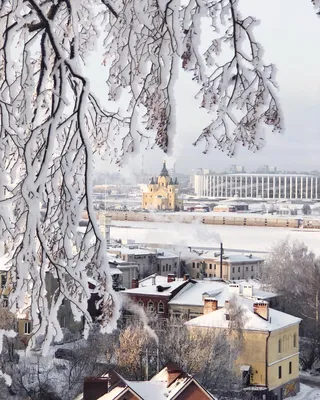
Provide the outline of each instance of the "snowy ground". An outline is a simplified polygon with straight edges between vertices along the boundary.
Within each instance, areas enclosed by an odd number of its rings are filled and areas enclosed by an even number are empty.
[[[301,384],[300,387],[300,393],[295,396],[291,397],[292,399],[297,400],[319,400],[320,398],[320,388],[315,387],[311,387],[304,384]]]
[[[230,248],[247,251],[270,251],[272,246],[287,238],[302,241],[319,256],[320,254],[320,230],[313,231],[309,230],[266,227],[228,226],[204,225],[199,223],[190,224],[180,223],[143,222],[124,221],[112,221],[111,234],[111,238],[125,240],[132,239],[140,243],[157,243],[166,245],[169,244],[179,246],[201,246],[212,247],[219,246],[219,242],[223,242],[225,248]]]

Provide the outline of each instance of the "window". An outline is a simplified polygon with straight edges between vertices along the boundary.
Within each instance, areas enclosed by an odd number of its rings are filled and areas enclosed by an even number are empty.
[[[145,206],[147,206],[147,202],[145,202]]]
[[[216,270],[216,264],[214,264],[214,270]]]
[[[293,347],[297,347],[297,336],[295,333],[293,336]]]
[[[248,265],[246,268],[246,271],[248,271]]]
[[[31,332],[31,322],[25,322],[24,325],[24,333],[26,334],[30,334]]]
[[[278,378],[281,379],[282,377],[282,368],[280,365],[278,368]]]
[[[198,262],[197,264],[197,268],[199,268],[200,264]]]
[[[169,271],[171,271],[171,265],[169,265]]]
[[[148,311],[153,312],[154,310],[154,303],[151,301],[149,301],[148,304]]]
[[[214,277],[216,277],[216,274],[214,274]]]
[[[162,270],[165,271],[165,266],[164,264]]]
[[[166,271],[168,271],[168,264],[166,264]]]
[[[6,285],[7,281],[7,277],[6,274],[2,274],[1,277],[1,289],[3,289]]]
[[[138,304],[140,307],[144,307],[144,302],[143,304],[142,300],[139,300]]]
[[[160,269],[160,264],[157,264],[157,270],[159,273]]]
[[[238,272],[240,272],[240,267],[238,267]]]
[[[278,344],[278,352],[281,353],[282,347],[281,339],[279,339]]]
[[[292,362],[289,362],[289,374],[293,373],[292,372]]]
[[[232,270],[233,274],[235,271],[235,267],[233,267]]]
[[[193,268],[195,268],[195,262],[193,262],[192,265]]]
[[[164,313],[164,303],[163,302],[159,302],[158,305],[158,313]]]
[[[253,271],[254,270],[254,266],[252,265],[251,267],[251,271]]]
[[[212,269],[212,264],[209,264],[209,269]]]
[[[4,308],[8,307],[8,296],[3,296],[2,305]]]

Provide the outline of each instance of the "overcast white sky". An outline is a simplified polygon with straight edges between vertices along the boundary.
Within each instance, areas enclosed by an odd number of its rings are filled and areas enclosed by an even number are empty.
[[[270,131],[265,131],[266,145],[262,150],[254,154],[246,149],[240,148],[236,156],[231,159],[217,150],[213,149],[206,155],[202,155],[202,146],[195,147],[191,145],[201,131],[206,113],[198,108],[198,103],[191,100],[195,89],[190,80],[182,76],[177,83],[177,133],[175,141],[175,156],[167,160],[170,167],[175,160],[177,171],[188,173],[195,168],[208,168],[219,171],[223,170],[232,164],[244,165],[248,169],[254,169],[264,164],[275,165],[281,169],[303,171],[316,169],[320,170],[319,154],[320,144],[320,55],[319,47],[320,39],[320,18],[316,16],[310,0],[240,0],[244,15],[251,14],[262,21],[255,31],[257,39],[264,45],[265,53],[264,59],[266,63],[272,62],[278,66],[277,81],[280,86],[279,94],[285,119],[285,131],[281,134],[275,134]],[[157,172],[166,157],[159,149],[144,153],[143,157],[144,169],[152,174]],[[142,153],[127,161],[123,172],[141,170],[142,161]],[[106,171],[110,170],[110,164],[105,161],[97,163],[97,169]],[[99,82],[99,75],[95,81]]]

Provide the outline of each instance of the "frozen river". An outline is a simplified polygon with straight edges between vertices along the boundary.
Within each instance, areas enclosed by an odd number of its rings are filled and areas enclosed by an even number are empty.
[[[309,230],[265,227],[230,226],[205,225],[198,223],[189,224],[183,223],[166,223],[156,222],[152,223],[144,222],[122,221],[112,221],[111,234],[111,238],[125,240],[132,239],[139,243],[155,243],[178,246],[217,247],[221,241],[225,248],[243,250],[262,251],[260,252],[270,251],[272,246],[286,239],[302,241],[319,256],[320,254],[320,230],[313,231]]]

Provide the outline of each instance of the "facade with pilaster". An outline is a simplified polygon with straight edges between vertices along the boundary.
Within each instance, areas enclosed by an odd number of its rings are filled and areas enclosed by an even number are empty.
[[[197,196],[202,197],[225,198],[231,197],[263,199],[306,200],[320,200],[320,176],[309,174],[261,174],[255,173],[253,174],[241,173],[239,174],[209,174],[195,175],[194,180],[195,192]]]

